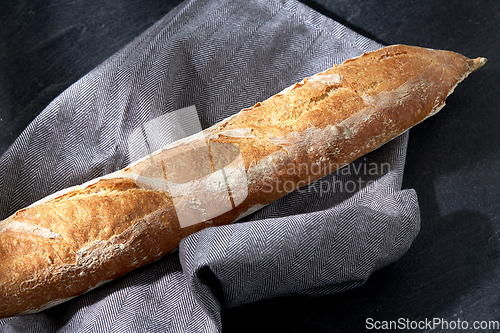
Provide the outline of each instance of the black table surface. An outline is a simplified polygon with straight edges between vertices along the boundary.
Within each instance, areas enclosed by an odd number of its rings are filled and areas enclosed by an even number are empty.
[[[488,63],[462,83],[448,99],[446,107],[437,115],[411,129],[403,187],[416,189],[419,198],[422,224],[420,233],[409,251],[397,262],[375,273],[363,286],[345,293],[315,298],[291,296],[263,301],[222,311],[224,332],[350,332],[371,331],[388,321],[397,321],[403,329],[421,325],[416,331],[442,331],[446,324],[424,327],[426,321],[447,321],[450,328],[454,325],[492,324],[500,322],[500,142],[498,132],[500,121],[498,102],[500,98],[500,0],[455,1],[431,0],[386,1],[378,0],[302,0],[305,4],[358,32],[383,44],[407,44],[455,51],[470,57],[482,56],[488,58]],[[20,0],[0,2],[0,155],[6,150],[26,127],[58,94],[129,42],[171,10],[180,0],[76,0],[69,2],[58,0],[38,1]]]

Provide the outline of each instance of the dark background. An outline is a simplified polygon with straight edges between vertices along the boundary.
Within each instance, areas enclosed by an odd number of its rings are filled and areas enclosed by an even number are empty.
[[[388,1],[376,0],[302,0],[305,4],[334,19],[356,31],[383,44],[407,44],[455,51],[470,57],[483,56],[489,59],[485,67],[474,73],[448,98],[447,105],[441,112],[411,130],[403,188],[416,188],[421,208],[422,230],[408,253],[396,263],[375,273],[364,286],[349,292],[318,298],[288,297],[263,301],[223,311],[223,326],[226,332],[353,332],[366,331],[366,319],[423,321],[438,318],[449,321],[500,321],[500,141],[497,133],[500,126],[498,101],[500,94],[500,0],[459,1],[429,0]],[[51,0],[42,2],[21,0],[0,2],[0,155],[4,152],[37,114],[65,89],[117,51],[171,10],[180,1],[148,0],[95,1],[91,0]]]

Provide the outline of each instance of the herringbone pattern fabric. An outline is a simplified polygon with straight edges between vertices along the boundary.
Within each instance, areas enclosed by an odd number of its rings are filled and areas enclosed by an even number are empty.
[[[232,0],[191,0],[182,4],[119,52],[73,85],[51,103],[30,125],[0,160],[0,218],[5,218],[16,210],[56,191],[120,169],[131,163],[130,137],[152,120],[183,108],[195,106],[202,128],[207,127],[278,92],[291,84],[380,45],[352,31],[296,1]],[[387,145],[311,185],[292,193],[239,222],[227,226],[207,229],[183,240],[179,251],[113,282],[61,305],[38,314],[0,320],[0,332],[215,332],[223,329],[219,310],[271,297],[294,294],[319,295],[343,291],[360,285],[376,270],[398,259],[408,248],[418,232],[420,220],[416,194],[411,190],[400,190],[408,136],[404,134]],[[176,122],[164,124],[148,147],[166,144],[179,137]]]

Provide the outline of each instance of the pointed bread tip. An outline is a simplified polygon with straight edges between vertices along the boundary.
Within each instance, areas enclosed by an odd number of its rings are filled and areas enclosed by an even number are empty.
[[[487,59],[483,57],[477,57],[479,58],[471,59],[469,61],[470,66],[470,70],[471,72],[481,67],[487,62]]]

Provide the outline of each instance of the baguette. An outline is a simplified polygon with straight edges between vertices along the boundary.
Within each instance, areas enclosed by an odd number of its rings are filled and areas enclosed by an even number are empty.
[[[394,45],[365,54],[301,81],[266,100],[236,114],[195,135],[178,141],[116,172],[53,194],[17,212],[0,222],[0,318],[21,314],[38,312],[77,296],[174,251],[183,237],[207,227],[228,224],[259,209],[298,188],[314,181],[384,144],[440,110],[458,83],[486,62],[485,58],[470,59],[452,52],[400,45]]]

